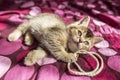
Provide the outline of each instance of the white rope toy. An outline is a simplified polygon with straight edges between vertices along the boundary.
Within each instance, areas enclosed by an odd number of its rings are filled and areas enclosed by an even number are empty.
[[[104,66],[103,63],[104,65],[102,57],[98,54],[94,52],[89,52],[84,50],[80,50],[75,53],[76,54],[80,54],[78,55],[83,54],[87,54],[91,56],[91,58],[92,56],[94,60],[95,58],[96,64],[97,64],[95,69],[91,71],[87,72],[82,69],[78,64],[79,63],[75,62],[74,63],[79,70],[79,71],[72,70],[70,67],[71,63],[68,63],[67,66],[70,73],[75,75],[79,75],[83,76],[81,75],[90,76],[95,76],[101,72]],[[98,59],[99,58],[101,63],[101,66]],[[97,58],[97,57],[98,57],[98,58]]]

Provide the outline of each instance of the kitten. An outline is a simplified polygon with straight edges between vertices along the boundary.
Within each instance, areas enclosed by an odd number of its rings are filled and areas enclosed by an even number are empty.
[[[94,37],[91,31],[87,28],[90,18],[88,17],[86,17],[75,23],[71,24],[67,27],[66,26],[66,25],[60,17],[55,14],[47,13],[42,13],[37,16],[31,17],[32,18],[27,21],[29,22],[25,22],[19,25],[16,30],[15,30],[8,36],[8,40],[10,41],[14,41],[18,39],[18,38],[24,34],[25,34],[25,44],[30,45],[32,45],[33,41],[33,35],[35,38],[39,43],[39,44],[38,48],[35,49],[28,53],[29,54],[25,57],[24,64],[30,66],[35,64],[38,60],[43,58],[47,56],[48,55],[46,51],[47,49],[56,59],[61,60],[65,62],[75,62],[77,59],[77,54],[74,54],[74,52],[80,49],[84,49],[86,50],[90,49],[93,45],[95,41],[96,37]],[[70,49],[68,50],[72,52],[69,52],[65,49],[69,48]]]

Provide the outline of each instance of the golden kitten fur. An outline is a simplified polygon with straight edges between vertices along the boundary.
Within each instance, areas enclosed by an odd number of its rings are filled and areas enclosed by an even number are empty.
[[[14,41],[18,39],[18,38],[24,34],[25,34],[25,40],[24,40],[26,45],[32,45],[33,41],[34,43],[33,38],[35,38],[39,43],[39,44],[38,48],[35,49],[28,53],[29,54],[25,57],[24,64],[30,66],[35,64],[38,60],[43,58],[47,56],[49,54],[45,51],[48,50],[56,59],[61,60],[65,62],[74,62],[77,60],[77,56],[74,52],[80,49],[88,50],[93,46],[95,42],[97,42],[101,41],[101,38],[95,37],[91,31],[88,27],[88,24],[90,20],[90,17],[86,17],[81,19],[81,20],[71,24],[67,26],[64,22],[58,15],[49,13],[42,13],[37,16],[31,17],[32,18],[27,21],[29,22],[25,22],[19,25],[16,30],[15,30],[8,36],[8,40],[10,41]]]

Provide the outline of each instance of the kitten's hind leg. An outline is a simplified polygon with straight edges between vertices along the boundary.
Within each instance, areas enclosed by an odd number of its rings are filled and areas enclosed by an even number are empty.
[[[13,31],[13,32],[9,34],[8,39],[10,41],[14,41],[18,39],[18,38],[24,34],[26,34],[24,33],[28,30],[29,26],[29,22],[25,22],[21,24],[17,27],[17,29]]]
[[[33,50],[30,52],[28,54],[25,58],[24,63],[25,65],[30,66],[34,65],[38,60],[46,57],[47,55],[47,53],[40,47],[35,50]]]
[[[32,45],[34,40],[33,36],[30,32],[26,32],[24,39],[24,43],[29,46],[31,46]]]

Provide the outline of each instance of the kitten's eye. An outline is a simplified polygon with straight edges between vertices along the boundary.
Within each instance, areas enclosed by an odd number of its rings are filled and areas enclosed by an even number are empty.
[[[82,33],[79,29],[78,31],[78,35],[81,36],[82,34]]]
[[[89,42],[88,41],[84,41],[85,46],[86,45],[89,45]]]

